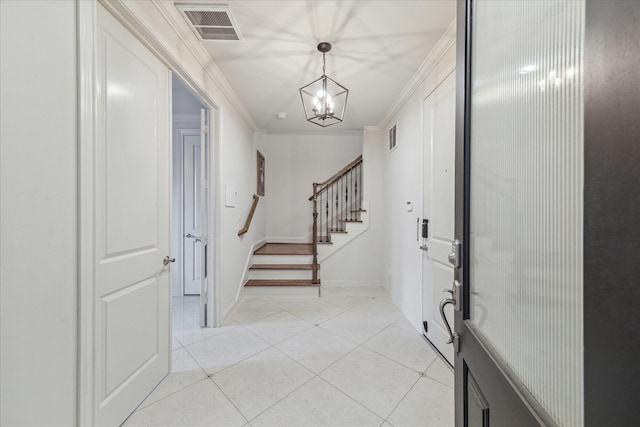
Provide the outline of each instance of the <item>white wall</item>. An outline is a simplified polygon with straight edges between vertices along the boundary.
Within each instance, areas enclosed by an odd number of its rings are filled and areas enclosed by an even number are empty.
[[[237,235],[238,231],[243,227],[253,202],[253,195],[257,190],[257,162],[256,151],[261,143],[260,133],[255,134],[245,126],[240,118],[233,110],[228,110],[222,130],[223,135],[222,144],[222,184],[228,184],[235,188],[237,194],[236,207],[223,207],[222,222],[222,260],[221,271],[222,275],[221,306],[223,314],[228,314],[238,297],[243,285],[243,278],[246,268],[246,264],[249,257],[254,243],[264,240],[266,233],[265,219],[266,203],[265,197],[261,197],[248,232],[242,236]]]
[[[385,281],[392,299],[414,326],[421,331],[422,325],[422,257],[416,237],[416,218],[422,218],[423,183],[422,152],[423,138],[423,101],[455,68],[455,43],[442,54],[430,70],[418,88],[411,95],[382,131],[386,153],[383,162],[386,201],[384,217]],[[395,123],[397,127],[397,147],[393,152],[388,151],[388,131]],[[413,204],[413,212],[407,212],[406,204],[410,200]]]
[[[386,153],[384,149],[384,139],[381,132],[365,130],[363,134],[363,200],[367,205],[367,213],[369,220],[369,229],[341,249],[335,254],[322,262],[320,273],[322,285],[327,287],[338,286],[348,286],[357,287],[382,285],[384,276],[383,241],[385,202],[385,189],[383,179],[383,164]]]
[[[268,196],[266,206],[266,233],[270,241],[311,241],[312,213],[312,204],[308,200],[313,193],[312,182],[322,182],[332,176],[362,153],[363,141],[362,131],[337,133],[327,130],[319,133],[280,133],[266,134],[264,148],[261,152],[265,155],[266,171],[265,195]]]
[[[1,0],[0,5],[0,84],[2,93],[0,111],[0,218],[0,425],[12,426],[25,425],[71,426],[76,424],[77,280],[76,177],[76,26],[75,1],[13,1]]]

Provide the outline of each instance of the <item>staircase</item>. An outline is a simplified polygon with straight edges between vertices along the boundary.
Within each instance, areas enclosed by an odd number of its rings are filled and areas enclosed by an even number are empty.
[[[266,243],[254,251],[251,265],[247,274],[248,278],[244,286],[244,294],[255,296],[320,296],[320,279],[319,250],[324,260],[330,251],[324,249],[336,241],[339,247],[344,246],[350,240],[344,237],[349,233],[349,224],[362,225],[366,211],[363,207],[362,194],[362,156],[361,155],[323,183],[313,183],[313,194],[309,199],[313,204],[312,243]],[[355,230],[358,235],[365,230],[362,226]]]
[[[311,296],[319,296],[319,284],[314,284],[312,279],[313,265],[313,245],[297,243],[266,243],[253,252],[253,264],[249,267],[248,280],[245,284],[245,295],[262,295]]]

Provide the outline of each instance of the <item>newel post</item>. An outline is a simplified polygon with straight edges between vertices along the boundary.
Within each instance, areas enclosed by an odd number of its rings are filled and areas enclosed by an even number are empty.
[[[312,283],[315,284],[319,284],[318,271],[318,262],[317,258],[318,252],[317,248],[318,244],[317,227],[318,227],[317,222],[318,215],[317,206],[317,183],[313,183],[313,229],[312,233],[313,239],[313,250]]]

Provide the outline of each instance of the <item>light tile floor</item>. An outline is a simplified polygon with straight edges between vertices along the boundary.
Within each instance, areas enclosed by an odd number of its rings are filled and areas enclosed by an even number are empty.
[[[319,299],[289,298],[253,298],[242,301],[223,328],[201,329],[198,324],[198,297],[174,297],[173,314],[173,371],[125,422],[125,426],[392,426],[450,427],[454,424],[453,374],[393,304],[382,288],[323,289],[323,297]]]

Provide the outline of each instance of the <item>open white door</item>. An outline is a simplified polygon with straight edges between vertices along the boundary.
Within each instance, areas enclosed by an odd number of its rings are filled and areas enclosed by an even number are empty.
[[[454,270],[447,260],[451,249],[451,243],[454,237],[455,200],[455,74],[453,71],[424,101],[424,160],[424,184],[423,215],[428,221],[426,237],[422,237],[423,261],[423,319],[427,322],[425,335],[453,367],[453,345],[448,343],[450,336],[440,310],[440,304],[443,299],[450,298],[450,294],[446,290],[451,289],[454,276]],[[453,327],[453,308],[449,304],[443,308],[450,326]]]
[[[200,223],[201,237],[200,242],[201,246],[200,257],[200,321],[202,327],[206,327],[208,322],[206,316],[208,288],[207,280],[208,236],[209,198],[209,171],[208,165],[209,151],[208,136],[209,130],[207,109],[201,109],[200,144]]]
[[[95,252],[93,278],[95,283],[93,309],[93,411],[95,425],[119,425],[163,378],[169,372],[170,356],[170,234],[170,108],[169,99],[170,71],[103,7],[97,5],[97,39],[96,62],[97,112],[95,154],[91,168],[95,167],[90,195],[94,209],[93,228],[87,232],[93,236]]]

